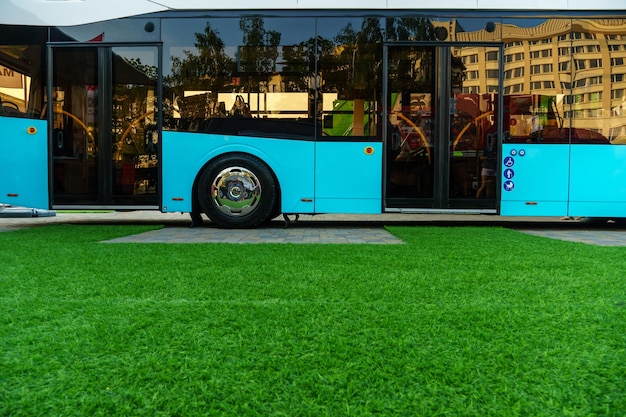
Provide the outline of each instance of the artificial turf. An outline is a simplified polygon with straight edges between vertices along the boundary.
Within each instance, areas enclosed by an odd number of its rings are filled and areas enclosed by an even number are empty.
[[[149,230],[154,226],[53,225],[0,234],[0,416],[105,416],[369,416],[622,416],[626,411],[626,248],[602,247],[551,240],[495,227],[391,227],[387,229],[407,243],[402,245],[193,244],[103,244],[105,240]]]

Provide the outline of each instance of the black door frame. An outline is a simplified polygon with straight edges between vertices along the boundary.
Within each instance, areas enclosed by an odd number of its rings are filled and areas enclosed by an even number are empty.
[[[156,91],[158,143],[161,143],[162,121],[163,63],[163,44],[159,42],[118,42],[114,43],[104,42],[48,42],[47,47],[46,101],[53,104],[54,68],[54,54],[56,49],[87,49],[92,48],[96,50],[99,70],[97,78],[98,85],[97,120],[97,128],[96,140],[99,145],[99,149],[97,154],[99,191],[96,199],[92,201],[83,201],[55,203],[54,194],[54,183],[52,137],[54,118],[54,110],[52,105],[47,106],[46,115],[48,121],[49,139],[49,200],[53,209],[71,208],[120,209],[160,209],[162,202],[161,159],[161,147],[157,147],[158,169],[158,186],[154,204],[137,204],[131,201],[127,204],[113,203],[112,137],[113,59],[113,48],[156,48],[157,54],[157,82]]]
[[[482,208],[451,208],[449,192],[450,186],[450,151],[448,141],[443,139],[449,137],[450,127],[450,114],[452,83],[451,76],[452,64],[451,59],[453,47],[476,47],[499,48],[497,108],[496,122],[498,127],[497,134],[497,156],[496,160],[500,160],[503,131],[503,117],[504,43],[468,42],[401,41],[400,41],[396,42],[387,42],[383,44],[382,65],[383,74],[382,97],[382,128],[383,138],[389,137],[389,99],[391,92],[389,88],[389,48],[415,47],[433,48],[437,67],[434,93],[435,111],[438,116],[434,128],[434,133],[438,141],[437,150],[434,161],[433,195],[431,207],[409,207],[389,205],[386,188],[387,184],[387,157],[383,158],[383,211],[449,212],[454,211],[495,213],[499,212],[500,188],[500,178],[499,169],[496,178],[496,207]],[[384,140],[384,154],[387,154],[387,141]]]

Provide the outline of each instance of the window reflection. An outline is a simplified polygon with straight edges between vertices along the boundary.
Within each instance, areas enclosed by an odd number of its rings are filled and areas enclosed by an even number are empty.
[[[0,45],[0,116],[38,118],[44,117],[44,74],[41,70],[41,47],[34,45]]]
[[[503,19],[483,18],[461,19],[432,19],[420,17],[368,18],[255,18],[164,19],[162,25],[165,56],[164,80],[166,105],[165,128],[187,130],[207,129],[208,119],[229,119],[235,117],[266,120],[266,125],[287,121],[279,130],[306,137],[337,136],[374,137],[381,130],[378,117],[382,88],[382,41],[427,41],[473,43],[503,42],[503,56],[499,56],[498,48],[459,48],[456,57],[465,67],[462,83],[462,94],[504,94],[504,129],[511,141],[543,143],[626,143],[626,120],[624,102],[626,83],[626,23],[620,19]],[[249,119],[245,128],[225,121],[219,122],[223,133],[262,134],[266,128]],[[500,80],[500,60],[503,66]]]
[[[291,137],[338,136],[376,136],[379,122],[376,114],[381,88],[383,26],[380,19],[355,19],[337,18],[319,19],[315,32],[316,19],[246,18],[239,19],[226,18],[209,20],[164,20],[163,27],[166,62],[164,70],[165,95],[169,109],[164,126],[171,129],[253,135],[286,135]],[[182,38],[190,27],[195,28],[193,37]],[[186,30],[178,30],[182,24]]]
[[[504,50],[503,63],[504,129],[512,141],[542,143],[626,143],[626,123],[623,100],[625,84],[624,76],[626,72],[623,35],[626,31],[626,22],[621,19],[506,19],[502,23],[495,21],[492,33],[486,27],[473,31],[457,31],[459,25],[453,22],[437,22],[451,30],[456,41],[487,41],[501,33]],[[482,56],[466,47],[459,57],[467,68],[463,88],[464,93],[485,93],[497,91],[497,84],[489,84],[488,79],[495,80],[496,73],[488,67],[493,55]]]
[[[155,47],[117,47],[112,49],[112,105],[111,110],[112,128],[111,135],[112,139],[113,187],[114,196],[132,195],[146,197],[156,195],[159,137],[157,133],[157,122],[158,113],[156,88],[158,75],[157,66],[157,52]],[[87,119],[93,119],[94,115],[88,114]]]
[[[501,37],[501,27],[499,18],[488,17],[480,18],[454,18],[450,19],[440,18],[412,17],[407,16],[403,17],[385,18],[385,38],[389,41],[428,41],[451,42],[498,42]]]
[[[457,18],[449,20],[433,19],[431,23],[435,29],[435,36],[433,40],[441,41],[468,42],[496,42],[500,41],[502,34],[502,26],[499,18],[487,17],[482,18]]]
[[[614,139],[624,134],[626,121],[622,116],[622,92],[624,88],[613,76],[625,72],[613,40],[626,30],[626,24],[620,19],[513,19],[503,21],[504,62],[505,128],[513,142],[554,143],[620,143]]]
[[[469,46],[454,49],[455,59],[459,61],[464,68],[464,77],[459,88],[460,92],[467,94],[476,94],[497,93],[499,89],[499,80],[500,52],[498,47],[488,48],[481,46]],[[517,74],[520,69],[510,70],[509,74],[505,73],[505,78],[511,77],[511,73]]]
[[[451,32],[452,27],[456,27],[460,30],[463,30],[455,24],[456,21],[441,21],[423,17],[395,17],[385,19],[385,39],[388,41],[437,41],[452,40],[455,34]]]
[[[319,99],[321,103],[320,116],[323,122],[322,131],[324,136],[376,136],[379,123],[377,111],[381,91],[382,51],[383,28],[381,19],[375,18],[353,19],[337,18],[326,18],[318,20],[318,27],[324,28],[318,35],[318,52],[320,56],[318,66]]]
[[[164,70],[165,95],[167,102],[165,128],[181,130],[200,130],[206,132],[260,136],[314,137],[315,77],[312,49],[315,44],[314,19],[301,19],[256,18],[191,20],[171,19],[163,22],[166,64]]]
[[[626,33],[626,22],[621,19],[578,19],[572,21],[572,31],[569,35],[572,43],[572,58],[575,64],[572,73],[572,96],[568,115],[572,125],[572,142],[576,139],[583,140],[592,135],[601,135],[607,137],[613,144],[626,143],[626,118],[623,111],[624,105],[622,98],[625,85],[612,77],[626,73],[624,62],[624,53],[619,51],[626,38],[621,34]]]

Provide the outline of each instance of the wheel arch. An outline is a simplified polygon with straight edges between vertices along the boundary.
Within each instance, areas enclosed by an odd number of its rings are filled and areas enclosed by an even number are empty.
[[[255,152],[249,152],[238,150],[232,150],[212,155],[197,171],[193,182],[192,193],[192,211],[197,213],[201,211],[198,195],[199,180],[204,172],[213,164],[223,158],[234,157],[251,157],[257,160],[267,168],[272,176],[276,186],[276,192],[274,205],[276,214],[272,217],[278,216],[282,212],[281,208],[282,198],[281,184],[274,168],[266,159]]]

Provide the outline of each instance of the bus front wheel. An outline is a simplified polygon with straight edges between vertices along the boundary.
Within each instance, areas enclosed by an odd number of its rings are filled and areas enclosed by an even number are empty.
[[[197,192],[198,200],[200,207],[213,223],[222,228],[252,228],[257,227],[269,220],[273,213],[276,205],[277,185],[271,170],[260,160],[253,156],[245,154],[231,154],[219,158],[207,166],[199,177]]]

